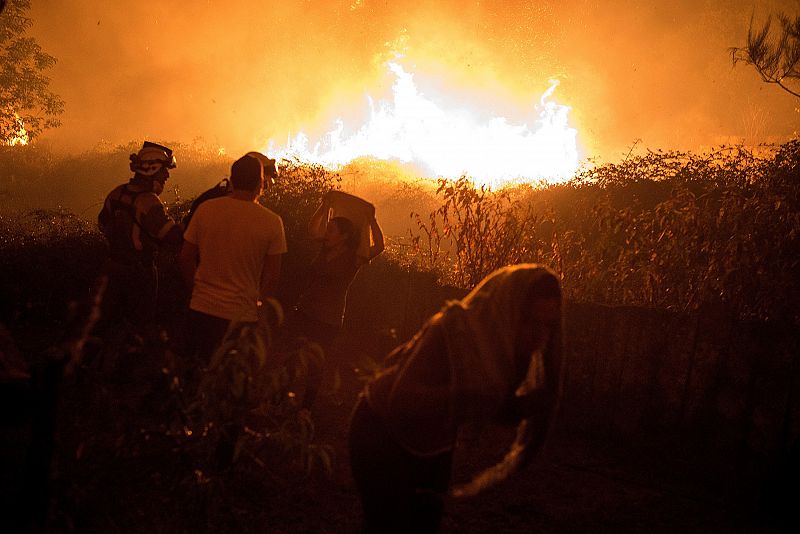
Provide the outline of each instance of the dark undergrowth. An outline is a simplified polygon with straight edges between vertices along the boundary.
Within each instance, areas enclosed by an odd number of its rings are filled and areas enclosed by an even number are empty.
[[[162,275],[159,323],[147,332],[93,331],[92,296],[106,251],[104,243],[89,216],[65,209],[13,210],[7,197],[0,218],[0,307],[3,389],[14,409],[2,430],[3,496],[12,508],[4,512],[45,530],[85,532],[289,532],[296,531],[339,532],[358,529],[358,502],[347,478],[345,432],[348,411],[362,382],[390,346],[412,332],[397,320],[395,309],[429,297],[415,294],[413,279],[438,279],[438,284],[469,288],[496,267],[517,262],[544,262],[563,274],[563,287],[569,299],[687,311],[709,306],[740,319],[797,321],[800,271],[800,143],[794,141],[758,154],[742,148],[725,148],[708,155],[651,152],[587,170],[569,184],[491,191],[475,188],[469,180],[440,181],[435,212],[414,216],[411,236],[390,236],[388,255],[366,268],[383,274],[394,291],[407,287],[403,302],[359,297],[349,313],[360,318],[362,338],[349,344],[360,346],[360,360],[342,360],[319,411],[311,415],[298,409],[305,369],[322,357],[313,347],[295,340],[287,345],[275,338],[280,314],[269,314],[258,329],[237,330],[206,373],[181,357],[180,330],[186,299],[171,252],[159,258]],[[105,147],[88,155],[92,171],[72,160],[37,157],[36,148],[0,154],[12,170],[3,177],[7,196],[33,200],[42,190],[64,191],[73,206],[116,185],[126,169],[117,169],[137,143],[124,147]],[[285,259],[280,304],[289,307],[301,289],[304,271],[316,247],[304,236],[305,223],[326,190],[342,186],[337,175],[315,166],[285,161],[283,176],[264,202],[284,218],[290,250]],[[183,164],[205,174],[209,186],[224,175],[230,160],[197,148]],[[453,530],[490,527],[457,506],[467,517],[445,523]],[[411,213],[430,198],[407,189],[402,199]],[[176,219],[186,212],[190,195],[166,198]],[[232,444],[230,464],[220,465],[219,450]],[[688,526],[664,520],[663,531]],[[560,530],[552,517],[541,511],[552,530]]]

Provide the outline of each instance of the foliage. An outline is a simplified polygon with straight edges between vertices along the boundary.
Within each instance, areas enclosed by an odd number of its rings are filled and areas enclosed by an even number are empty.
[[[197,467],[205,473],[213,472],[219,459],[212,457],[227,440],[232,449],[231,464],[245,458],[263,469],[269,469],[277,457],[289,455],[297,458],[307,474],[320,465],[329,473],[332,467],[331,448],[314,443],[314,425],[307,411],[300,410],[295,389],[302,384],[297,379],[306,375],[309,366],[322,366],[323,354],[316,344],[302,343],[281,347],[274,339],[276,329],[283,319],[280,303],[270,301],[257,324],[233,324],[202,376],[195,392],[190,378],[176,376],[174,382],[179,388],[183,409],[178,413],[171,434],[182,446],[193,449]]]
[[[416,214],[414,269],[434,270],[444,282],[468,288],[497,266],[526,261],[546,263],[562,273],[568,299],[687,310],[717,305],[742,318],[799,321],[797,280],[800,276],[800,140],[757,151],[731,146],[706,154],[648,151],[620,162],[587,168],[571,183],[537,188],[525,186],[497,191],[476,188],[466,179],[438,182],[439,205],[426,217]],[[265,500],[276,500],[299,479],[330,468],[330,448],[316,441],[314,422],[297,407],[305,368],[320,360],[313,346],[283,342],[274,337],[280,315],[268,307],[260,325],[234,328],[204,374],[180,356],[180,345],[164,331],[138,337],[122,330],[102,341],[89,337],[82,341],[84,357],[63,386],[53,492],[62,531],[120,531],[120,517],[159,531],[247,530],[242,514],[263,509]],[[25,357],[59,347],[70,302],[85,300],[105,253],[103,239],[90,223],[64,210],[40,210],[0,215],[0,279],[2,315]],[[337,186],[337,176],[321,169],[287,161],[279,183],[265,201],[285,218],[290,250],[297,250],[306,220],[324,192]],[[392,326],[419,300],[420,280],[383,258],[360,273],[361,281],[373,283],[359,320],[372,326],[384,315]],[[16,152],[16,175],[46,184],[60,168],[70,183],[81,184],[81,178],[118,181],[112,170],[139,144],[93,150],[84,167],[78,158],[48,160],[27,146]],[[184,150],[179,167],[208,168],[208,186],[226,173],[230,162],[210,150]],[[233,445],[232,469],[223,469],[217,459],[221,444]],[[398,341],[394,332],[377,348],[362,349],[365,354],[383,354]],[[387,290],[387,279],[400,282]]]
[[[63,112],[64,102],[49,89],[50,80],[43,73],[55,64],[56,59],[43,51],[34,38],[25,36],[25,32],[33,22],[26,16],[30,6],[30,0],[10,0],[0,15],[0,143],[11,144],[15,138],[22,137],[26,142],[33,139],[45,129],[59,126],[60,122],[57,117]]]
[[[705,305],[721,306],[741,318],[799,320],[797,283],[800,267],[800,203],[798,199],[800,168],[800,142],[794,140],[762,156],[741,147],[724,148],[708,154],[650,151],[622,162],[584,169],[571,183],[539,189],[488,192],[476,189],[463,179],[441,183],[442,206],[430,215],[427,223],[417,216],[418,230],[414,237],[420,265],[437,271],[443,281],[469,288],[499,265],[526,261],[546,263],[561,272],[566,295],[576,300],[693,310]]]
[[[242,484],[264,497],[280,491],[280,484],[322,472],[330,475],[333,463],[332,447],[316,442],[314,424],[307,411],[300,410],[294,391],[302,382],[303,368],[319,364],[322,356],[318,348],[301,342],[283,346],[275,340],[283,312],[275,301],[266,307],[258,324],[235,324],[205,371],[201,363],[186,359],[163,331],[155,336],[141,336],[122,330],[105,335],[102,341],[87,336],[90,328],[77,329],[85,339],[64,346],[86,346],[86,351],[71,353],[58,419],[62,422],[53,478],[57,486],[54,523],[69,526],[71,530],[115,531],[114,523],[121,515],[142,524],[147,521],[167,530],[224,529],[243,520],[233,509],[243,503],[237,489]],[[120,510],[109,491],[121,486],[133,501]],[[147,518],[139,517],[143,509],[148,510]]]
[[[443,195],[444,203],[430,214],[426,223],[417,212],[412,214],[421,233],[413,236],[412,242],[419,251],[424,244],[421,257],[428,267],[436,266],[452,250],[453,264],[449,274],[448,282],[465,287],[471,287],[477,284],[485,275],[502,266],[521,262],[535,253],[537,240],[536,229],[543,220],[531,212],[529,206],[515,204],[509,191],[504,189],[494,193],[484,186],[477,188],[465,176],[455,181],[440,179],[437,194]]]
[[[49,209],[68,209],[93,223],[107,193],[116,186],[127,181],[132,175],[129,169],[129,155],[139,150],[141,140],[119,145],[101,143],[81,153],[62,155],[54,153],[46,147],[34,145],[7,147],[0,147],[0,202],[12,209],[23,210],[31,207]],[[179,209],[183,204],[188,211],[189,198],[218,182],[228,174],[232,160],[199,139],[191,144],[163,142],[172,148],[177,158],[178,167],[172,171],[162,199]]]
[[[332,471],[332,447],[317,442],[313,420],[298,402],[308,367],[322,365],[319,347],[299,341],[274,338],[280,319],[280,306],[267,307],[259,326],[241,325],[231,331],[206,372],[198,375],[199,362],[188,362],[167,328],[181,323],[176,317],[160,325],[163,329],[142,335],[123,328],[109,332],[100,339],[84,334],[79,346],[87,348],[66,387],[60,420],[70,422],[62,429],[55,472],[58,522],[71,529],[114,530],[115,503],[104,501],[106,492],[122,483],[133,486],[138,507],[148,499],[163,499],[156,508],[204,510],[195,517],[154,514],[153,525],[175,525],[176,530],[186,530],[188,526],[224,528],[242,519],[231,512],[232,504],[241,505],[238,485],[258,486],[257,495],[271,495],[297,477]],[[65,210],[40,210],[4,212],[0,217],[0,278],[2,282],[3,323],[8,324],[25,354],[55,350],[62,345],[64,317],[79,309],[69,304],[85,302],[105,255],[105,243],[93,224]],[[45,184],[56,168],[80,184],[80,178],[106,179],[139,143],[126,145],[98,147],[81,158],[40,158],[44,151],[30,147],[11,147],[3,154],[15,161],[14,175]],[[298,165],[284,167],[283,179],[273,192],[285,202],[295,204],[283,215],[288,227],[300,230],[324,193],[335,186],[334,176],[321,169]],[[189,155],[198,154],[194,167],[206,164],[221,174],[230,164],[211,151],[179,149],[179,163],[184,169]],[[178,196],[169,206],[176,217],[187,203]],[[227,447],[233,447],[229,470],[219,461]],[[28,328],[36,329],[35,340],[24,335]]]
[[[71,213],[61,210],[34,210],[29,212],[0,214],[0,300],[3,306],[0,321],[13,322],[61,322],[67,314],[67,308],[70,302],[84,300],[104,258],[105,246],[97,231],[90,224]]]
[[[772,16],[769,17],[761,28],[754,28],[752,18],[748,32],[747,45],[743,47],[733,47],[729,49],[731,54],[734,65],[739,62],[751,65],[756,69],[764,82],[777,84],[783,90],[796,97],[800,98],[800,89],[794,88],[789,85],[790,80],[800,80],[800,15],[793,19],[789,16],[779,12],[776,16],[780,25],[780,32],[776,40],[771,38]]]
[[[262,199],[263,204],[283,217],[287,240],[296,241],[306,235],[308,221],[318,206],[324,194],[333,189],[339,189],[341,181],[340,176],[327,170],[319,164],[304,163],[296,159],[280,161],[280,176]]]

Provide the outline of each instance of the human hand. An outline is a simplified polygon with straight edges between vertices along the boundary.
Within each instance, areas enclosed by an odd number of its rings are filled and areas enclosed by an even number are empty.
[[[454,487],[451,492],[452,496],[456,498],[469,498],[474,497],[489,488],[493,487],[507,478],[516,471],[518,462],[514,459],[510,459],[507,457],[504,461],[483,471],[469,482],[465,484]]]

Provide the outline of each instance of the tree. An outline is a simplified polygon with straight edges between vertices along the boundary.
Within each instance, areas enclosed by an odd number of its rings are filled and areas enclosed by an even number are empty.
[[[60,126],[58,116],[63,112],[64,104],[60,97],[49,90],[50,79],[43,73],[56,63],[56,59],[43,51],[34,38],[26,36],[26,31],[32,24],[32,20],[26,15],[30,7],[30,0],[0,0],[0,144],[13,144],[20,141],[26,142],[34,138],[46,129]]]
[[[780,34],[776,39],[771,35],[772,17],[771,15],[760,29],[754,28],[752,17],[748,33],[747,45],[743,47],[733,47],[729,49],[731,54],[734,65],[740,61],[754,66],[764,82],[776,84],[788,93],[800,98],[800,88],[794,88],[789,85],[800,79],[800,15],[793,19],[780,12],[776,17],[780,24]]]

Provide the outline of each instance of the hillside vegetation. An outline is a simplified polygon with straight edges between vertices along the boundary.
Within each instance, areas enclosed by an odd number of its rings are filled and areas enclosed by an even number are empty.
[[[363,270],[374,292],[391,287],[390,298],[359,294],[347,312],[364,320],[358,327],[367,358],[345,360],[351,369],[360,367],[360,376],[343,376],[341,402],[326,398],[313,420],[297,406],[306,367],[323,356],[307,345],[281,346],[274,336],[280,313],[273,314],[258,328],[244,328],[226,342],[203,377],[181,357],[179,334],[187,299],[171,254],[161,255],[159,330],[143,337],[121,331],[101,340],[89,335],[95,316],[90,296],[107,249],[93,221],[105,192],[125,179],[127,156],[137,146],[103,147],[75,157],[56,157],[37,147],[3,147],[0,158],[0,355],[10,406],[20,407],[0,430],[4,445],[4,503],[22,497],[33,509],[12,507],[3,517],[46,524],[59,531],[124,532],[124,525],[138,525],[137,531],[184,531],[202,528],[259,531],[277,521],[296,526],[298,513],[309,531],[356,527],[358,516],[352,488],[317,476],[321,471],[347,481],[344,436],[348,411],[362,380],[398,340],[398,325],[377,324],[380,318],[397,316],[376,307],[400,307],[437,300],[410,280],[435,280],[441,285],[467,289],[498,266],[521,262],[544,262],[560,272],[568,299],[681,311],[710,310],[708,325],[719,315],[793,327],[798,325],[800,141],[758,151],[731,146],[709,154],[647,152],[616,163],[588,167],[569,183],[488,191],[474,186],[467,178],[438,181],[438,188],[412,183],[368,185],[380,219],[389,231],[387,253]],[[340,176],[315,165],[286,161],[280,179],[263,202],[283,217],[289,246],[279,298],[285,306],[293,303],[317,246],[305,236],[305,224],[326,190],[344,186]],[[162,195],[172,215],[181,219],[194,195],[226,175],[232,159],[200,147],[181,147],[174,181],[180,191]],[[236,442],[235,470],[218,470],[213,458],[231,422],[247,429]],[[321,496],[319,513],[311,514],[302,505],[312,495]],[[317,435],[316,420],[329,431],[321,444]]]
[[[439,180],[437,192],[414,184],[371,186],[379,216],[390,231],[389,259],[413,269],[434,272],[442,283],[468,288],[499,266],[521,262],[544,262],[562,273],[567,296],[574,300],[691,310],[708,304],[743,318],[797,320],[800,249],[800,140],[753,151],[740,147],[725,147],[705,154],[651,151],[618,162],[584,168],[571,182],[555,185],[523,186],[495,191],[474,187],[469,179]],[[127,176],[125,167],[132,146],[100,148],[77,157],[59,158],[34,147],[5,147],[0,156],[4,172],[0,179],[0,245],[3,292],[24,292],[12,300],[15,316],[32,309],[62,310],[65,302],[82,296],[101,260],[103,244],[92,223],[104,194]],[[284,217],[290,248],[287,263],[300,269],[315,249],[304,234],[305,222],[325,190],[343,186],[339,176],[318,166],[284,161],[282,178],[263,202]],[[174,216],[181,217],[193,196],[225,176],[231,160],[201,146],[176,148],[180,163],[170,184],[178,190],[163,195]],[[89,206],[79,214],[65,206]],[[53,199],[63,200],[61,209],[53,209]],[[45,207],[27,208],[38,198]]]

